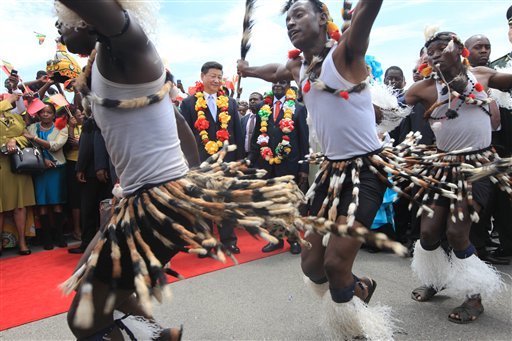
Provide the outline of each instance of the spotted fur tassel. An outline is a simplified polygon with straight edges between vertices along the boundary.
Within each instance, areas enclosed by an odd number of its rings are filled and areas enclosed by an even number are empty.
[[[135,194],[121,199],[115,209],[109,223],[101,235],[86,263],[61,286],[68,293],[81,284],[79,291],[80,296],[79,313],[75,324],[80,327],[87,327],[93,321],[90,317],[81,316],[94,314],[92,302],[92,281],[99,256],[105,245],[109,245],[112,268],[110,290],[104,313],[113,312],[117,283],[125,271],[121,263],[121,254],[128,256],[131,261],[134,276],[133,283],[139,302],[146,313],[151,314],[152,310],[151,296],[160,301],[169,295],[165,273],[162,267],[169,259],[160,259],[153,252],[151,245],[156,242],[164,245],[167,249],[196,254],[206,254],[221,261],[226,261],[225,253],[231,256],[224,246],[212,234],[208,227],[207,221],[212,221],[220,227],[229,225],[243,227],[251,234],[277,244],[277,238],[260,226],[279,226],[302,241],[294,225],[295,219],[299,216],[298,207],[304,200],[304,196],[293,181],[292,175],[265,180],[259,178],[265,173],[253,171],[245,160],[227,163],[222,162],[224,155],[232,148],[226,145],[221,152],[199,168],[190,170],[186,177],[147,189],[140,190]],[[187,227],[181,224],[187,222]]]

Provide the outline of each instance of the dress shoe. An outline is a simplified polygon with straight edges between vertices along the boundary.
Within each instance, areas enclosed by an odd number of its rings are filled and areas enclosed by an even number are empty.
[[[28,250],[20,250],[19,249],[18,254],[23,256],[30,255],[31,253],[31,249],[26,249]]]
[[[68,249],[68,253],[73,254],[80,254],[84,253],[85,250],[83,248],[79,247],[74,247],[76,248],[72,248]]]
[[[505,249],[501,248],[498,248],[498,249],[490,253],[494,257],[512,257],[512,250]]]
[[[284,241],[281,239],[278,240],[280,241],[276,244],[269,243],[262,248],[262,252],[265,253],[272,252],[276,250],[281,249],[284,247]]]
[[[234,244],[230,244],[225,246],[227,250],[228,250],[233,254],[240,254],[240,249]]]
[[[53,242],[47,243],[46,241],[43,246],[44,249],[47,250],[52,250],[54,247]]]
[[[290,248],[289,252],[292,254],[300,254],[301,252],[301,248],[300,244],[296,241],[292,241],[294,242],[289,242],[290,246]]]
[[[488,253],[479,257],[481,260],[489,264],[496,265],[508,265],[510,264],[510,260],[508,259],[496,257],[493,255]]]

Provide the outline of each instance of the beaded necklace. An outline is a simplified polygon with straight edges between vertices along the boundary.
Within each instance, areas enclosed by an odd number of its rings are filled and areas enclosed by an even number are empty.
[[[485,106],[491,103],[493,99],[489,97],[481,99],[477,98],[476,94],[484,92],[484,87],[479,83],[473,80],[466,71],[465,75],[472,88],[466,92],[467,84],[462,94],[450,88],[450,83],[454,81],[447,82],[446,80],[440,72],[434,75],[434,79],[442,85],[441,95],[449,94],[447,101],[448,105],[448,110],[442,117],[434,117],[430,116],[429,118],[435,121],[438,121],[446,119],[450,120],[459,117],[458,111],[464,103],[478,106],[483,111],[488,115],[491,116],[490,111]],[[452,109],[452,101],[456,99],[460,100],[455,109]]]

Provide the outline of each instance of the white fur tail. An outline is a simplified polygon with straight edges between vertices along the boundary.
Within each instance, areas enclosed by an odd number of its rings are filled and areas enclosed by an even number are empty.
[[[313,292],[316,297],[321,298],[325,295],[329,288],[329,284],[328,282],[321,284],[317,284],[311,281],[308,277],[304,275],[303,278],[305,285],[309,288],[311,292]]]
[[[459,259],[452,253],[452,266],[454,275],[453,280],[449,288],[453,290],[456,294],[467,296],[475,294],[480,294],[485,301],[502,298],[497,294],[505,289],[505,284],[499,272],[493,267],[480,260],[475,254],[465,259]]]
[[[375,306],[369,307],[357,297],[354,296],[352,300],[346,303],[334,303],[329,295],[325,295],[323,299],[326,314],[325,325],[326,338],[330,340],[351,340],[355,338],[364,338],[367,340],[393,340],[393,335],[396,330],[397,332],[396,321],[391,315],[391,311],[390,307],[384,306]]]
[[[427,251],[422,248],[419,239],[415,245],[413,259],[411,264],[411,268],[423,285],[434,288],[437,292],[447,287],[447,286],[453,273],[451,270],[451,264],[448,256],[441,247],[439,247],[432,251]]]

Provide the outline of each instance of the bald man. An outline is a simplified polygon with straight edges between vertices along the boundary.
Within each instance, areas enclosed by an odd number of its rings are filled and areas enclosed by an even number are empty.
[[[489,66],[489,60],[491,52],[491,45],[489,39],[485,35],[477,34],[479,35],[474,35],[467,39],[464,44],[470,53],[468,59],[472,67],[481,66]]]

